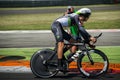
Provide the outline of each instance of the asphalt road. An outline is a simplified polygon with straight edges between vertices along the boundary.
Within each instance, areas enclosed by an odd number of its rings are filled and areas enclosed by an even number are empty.
[[[12,48],[16,47],[14,48],[27,47],[54,47],[55,45],[55,41],[54,36],[51,31],[12,31],[14,32],[8,31],[9,32],[2,31],[4,32],[0,32],[0,48]],[[120,46],[120,30],[118,31],[108,30],[110,31],[104,31],[97,30],[93,31],[89,31],[90,34],[95,36],[96,35],[97,35],[102,32],[103,34],[98,40],[96,44],[96,45],[101,46]]]
[[[94,78],[86,78],[82,76],[82,75],[77,73],[73,73],[65,74],[66,75],[62,74],[59,74],[54,77],[46,79],[40,78],[35,77],[32,73],[0,73],[0,80],[119,80],[120,78],[120,74],[107,74],[103,76],[101,76]]]
[[[13,66],[10,67],[6,66],[8,67],[4,67],[0,66],[0,80],[118,80],[120,78],[120,74],[111,73],[111,72],[108,73],[104,75],[98,76],[100,77],[92,78],[86,78],[81,74],[79,72],[75,72],[74,70],[74,72],[72,71],[68,73],[64,74],[63,73],[59,73],[55,76],[51,78],[46,79],[40,78],[37,77],[32,74],[31,69],[27,67],[17,66],[11,67]]]
[[[120,74],[108,73],[104,75],[98,76],[100,77],[91,78],[87,78],[82,75],[82,74],[74,72],[66,73],[68,74],[59,73],[55,76],[51,78],[43,79],[44,78],[39,78],[33,75],[31,71],[29,72],[23,71],[25,72],[15,72],[11,71],[10,73],[10,71],[6,72],[1,72],[0,70],[0,80],[119,80],[120,78]]]

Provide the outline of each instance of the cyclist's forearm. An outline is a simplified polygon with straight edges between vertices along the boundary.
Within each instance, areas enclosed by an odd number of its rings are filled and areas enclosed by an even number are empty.
[[[89,41],[91,36],[83,27],[79,27],[79,31],[82,36],[85,40]]]

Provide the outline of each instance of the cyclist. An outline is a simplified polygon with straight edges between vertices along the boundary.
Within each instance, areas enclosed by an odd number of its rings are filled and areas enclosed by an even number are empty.
[[[71,25],[76,25],[78,28],[81,35],[85,40],[88,44],[91,40],[93,43],[96,42],[96,38],[92,37],[84,28],[81,23],[88,20],[90,15],[91,15],[91,10],[88,8],[83,8],[79,10],[75,13],[69,14],[56,19],[52,24],[51,28],[56,40],[58,44],[57,43],[58,49],[57,48],[58,60],[58,69],[59,71],[63,71],[62,59],[64,44],[64,39],[70,42],[74,42],[74,40],[71,36],[71,35],[66,32],[63,28],[66,27],[73,26]]]

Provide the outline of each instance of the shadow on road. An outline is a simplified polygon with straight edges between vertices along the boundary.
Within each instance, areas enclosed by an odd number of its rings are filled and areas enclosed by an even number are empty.
[[[27,58],[23,56],[3,56],[1,57],[0,58],[0,62],[4,61],[13,60],[19,60]]]

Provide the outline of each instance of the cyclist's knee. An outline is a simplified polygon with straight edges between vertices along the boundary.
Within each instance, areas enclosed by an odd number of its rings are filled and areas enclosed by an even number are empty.
[[[64,42],[58,42],[58,47],[63,48],[64,46]]]

